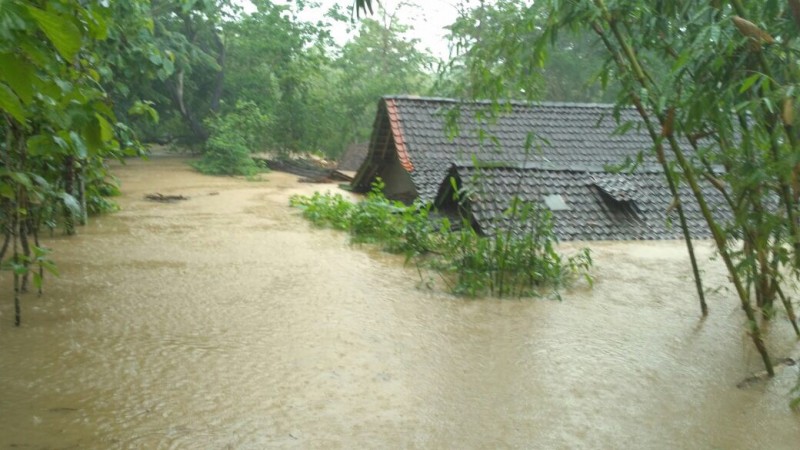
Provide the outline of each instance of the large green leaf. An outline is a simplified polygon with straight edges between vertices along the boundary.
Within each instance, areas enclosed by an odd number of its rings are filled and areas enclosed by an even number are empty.
[[[102,116],[99,114],[94,114],[98,122],[100,131],[100,137],[103,143],[108,142],[113,139],[114,135],[113,128],[111,124]]]
[[[11,88],[4,83],[0,83],[0,110],[7,112],[9,114],[20,123],[24,123],[26,119],[27,114],[17,95],[13,92]]]
[[[81,214],[81,208],[79,203],[75,197],[65,192],[62,192],[57,195],[62,199],[64,205],[72,215],[77,216]]]
[[[73,131],[69,131],[69,135],[74,145],[76,151],[75,155],[82,159],[86,158],[88,154],[88,150],[86,144],[79,134]]]
[[[77,54],[81,47],[81,33],[79,29],[75,24],[72,18],[59,15],[32,6],[28,6],[28,12],[36,21],[39,27],[53,44],[60,55],[69,61]]]
[[[0,71],[0,79],[8,84],[19,97],[26,105],[32,101],[34,90],[34,67],[27,61],[11,53],[2,53],[0,56],[0,67],[3,67]]]

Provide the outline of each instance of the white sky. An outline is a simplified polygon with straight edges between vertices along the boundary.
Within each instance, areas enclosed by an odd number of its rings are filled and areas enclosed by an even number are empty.
[[[422,50],[429,49],[434,56],[444,59],[448,56],[447,42],[444,36],[448,33],[443,27],[450,25],[456,19],[458,11],[456,6],[461,0],[373,0],[373,4],[378,3],[388,11],[397,11],[401,23],[414,27],[408,37],[420,39],[420,46]],[[307,9],[301,16],[303,19],[314,22],[323,18],[325,13],[334,5],[339,5],[348,13],[352,10],[353,0],[315,0],[321,6]],[[341,45],[348,40],[347,26],[343,24],[337,24],[333,30],[334,39]],[[240,0],[238,1],[248,9],[249,0]],[[291,0],[283,0],[291,3]],[[376,9],[376,19],[378,13]]]

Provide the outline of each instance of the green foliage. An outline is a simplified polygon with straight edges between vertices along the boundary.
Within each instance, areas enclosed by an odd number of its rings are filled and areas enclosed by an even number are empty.
[[[416,48],[418,40],[408,40],[402,36],[413,27],[399,21],[395,15],[382,10],[379,18],[361,20],[357,36],[342,47],[340,57],[333,62],[334,75],[339,75],[335,82],[341,87],[336,89],[338,105],[342,110],[338,118],[338,124],[333,130],[341,148],[350,142],[364,142],[369,139],[374,119],[375,107],[381,96],[392,94],[402,94],[417,95],[428,91],[432,79],[431,75],[435,62],[434,58]]]
[[[500,3],[520,6],[471,44],[464,67],[474,91],[500,101],[517,88],[537,88],[543,84],[541,67],[561,50],[553,47],[565,33],[576,31],[581,35],[594,35],[604,58],[596,68],[603,82],[618,81],[617,111],[632,107],[642,116],[639,126],[653,138],[652,153],[662,166],[673,193],[676,185],[686,185],[704,217],[749,324],[748,333],[772,376],[772,363],[760,330],[760,322],[772,317],[776,301],[782,302],[797,336],[800,332],[792,301],[784,294],[785,274],[800,274],[800,173],[797,105],[800,95],[800,72],[798,68],[800,41],[800,1],[744,2],[740,0],[703,2],[680,0],[665,2],[586,0],[571,1],[543,0],[529,8],[512,1]],[[726,206],[713,211],[706,198],[707,189],[715,189],[725,198]]]
[[[555,294],[578,274],[584,275],[591,285],[592,279],[588,274],[592,264],[589,249],[583,249],[578,254],[565,258],[555,250],[557,239],[553,231],[552,216],[549,210],[530,204],[523,205],[516,199],[505,213],[497,219],[496,232],[490,236],[481,236],[465,222],[458,232],[444,233],[447,241],[442,247],[442,256],[438,261],[440,270],[451,274],[455,277],[454,291],[474,296],[484,292],[500,297],[538,295],[541,286],[551,286]],[[443,229],[449,228],[449,223],[444,223]]]
[[[416,42],[402,37],[409,28],[381,9],[380,20],[364,19],[359,26],[358,34],[340,49],[331,39],[330,22],[309,23],[298,18],[303,4],[288,5],[263,0],[255,2],[256,11],[225,23],[224,28],[226,54],[224,100],[230,104],[243,100],[252,101],[271,118],[269,137],[270,151],[285,154],[296,152],[320,152],[334,159],[352,142],[364,142],[369,138],[377,101],[383,94],[420,94],[428,88],[433,59],[416,48]],[[349,21],[348,17],[334,9],[327,15],[334,20]]]
[[[238,102],[234,110],[225,114],[207,121],[207,127],[210,131],[210,136],[204,147],[202,159],[192,165],[202,173],[213,175],[236,175],[253,176],[261,170],[255,163],[250,154],[265,149],[270,122],[268,117],[262,113],[256,104],[252,102]]]
[[[296,196],[291,199],[291,204],[302,209],[305,217],[317,226],[349,231],[354,243],[368,243],[381,245],[384,250],[393,253],[404,253],[410,256],[428,253],[433,245],[430,235],[436,232],[435,224],[428,219],[429,207],[424,205],[416,204],[408,206],[400,202],[387,199],[382,192],[384,184],[378,179],[364,201],[356,203],[347,200],[340,194],[324,194],[316,193],[310,197]]]
[[[601,88],[603,55],[592,30],[574,29],[553,37],[546,64],[536,47],[540,45],[543,26],[548,20],[548,12],[543,2],[527,3],[516,0],[499,0],[492,2],[481,2],[480,6],[463,9],[460,15],[449,28],[451,58],[443,67],[436,87],[439,95],[461,98],[496,98],[530,100],[605,102],[613,100],[617,85],[609,93]],[[498,51],[504,53],[509,58],[497,58]]]
[[[37,290],[41,290],[43,283],[43,275],[45,271],[55,276],[59,276],[59,272],[54,261],[50,257],[52,250],[48,248],[32,245],[30,255],[19,255],[16,260],[12,259],[3,262],[0,269],[10,271],[19,276],[25,276],[32,273],[34,286]],[[36,267],[38,271],[33,271],[31,267]]]
[[[303,216],[317,226],[323,228],[331,228],[339,230],[348,230],[350,226],[350,218],[356,205],[339,194],[322,193],[316,192],[310,197],[302,196],[293,196],[290,200],[290,204],[295,207],[301,208],[303,212]]]
[[[236,101],[235,106],[232,110],[210,120],[207,124],[212,136],[225,134],[230,135],[234,134],[240,136],[250,153],[262,152],[268,150],[272,122],[271,118],[261,110],[255,102],[244,100]]]
[[[245,101],[254,102],[271,120],[269,126],[270,150],[285,154],[293,152],[317,150],[328,137],[329,128],[320,128],[330,113],[325,110],[331,107],[330,91],[334,86],[327,83],[323,73],[329,62],[326,46],[330,43],[326,25],[302,21],[296,13],[303,8],[303,4],[289,5],[262,0],[254,2],[256,11],[228,23],[224,26],[227,52],[224,98],[229,104]]]
[[[531,207],[515,207],[509,210],[503,220],[527,224],[526,229],[502,232],[489,237],[480,235],[466,224],[459,230],[452,230],[448,219],[435,220],[430,216],[430,206],[416,203],[409,206],[386,198],[383,194],[383,183],[379,179],[365,199],[355,204],[339,195],[315,193],[312,197],[294,196],[290,204],[301,209],[305,217],[318,226],[349,231],[353,242],[378,244],[386,251],[405,254],[408,259],[415,258],[421,264],[440,272],[454,293],[471,296],[490,294],[498,297],[539,295],[542,287],[549,287],[556,293],[578,275],[583,274],[591,281],[588,273],[592,263],[588,249],[583,249],[579,254],[565,258],[555,250],[556,239],[553,233],[551,217],[548,211]]]
[[[242,138],[234,134],[223,133],[219,135],[210,137],[206,143],[202,159],[192,164],[192,166],[202,173],[210,175],[236,175],[251,176],[257,173],[259,170],[252,158]]]
[[[135,154],[140,150],[130,128],[118,121],[104,83],[107,79],[101,46],[119,19],[107,1],[93,0],[86,1],[58,0],[43,2],[9,0],[0,3],[0,86],[0,221],[9,244],[0,251],[3,264],[14,264],[16,325],[20,323],[19,292],[26,290],[31,264],[39,265],[41,271],[34,275],[34,283],[40,284],[43,269],[50,265],[38,248],[38,233],[42,226],[54,227],[60,223],[72,234],[75,224],[84,223],[87,212],[108,209],[101,195],[107,183],[105,160]],[[129,3],[140,6],[140,0]]]

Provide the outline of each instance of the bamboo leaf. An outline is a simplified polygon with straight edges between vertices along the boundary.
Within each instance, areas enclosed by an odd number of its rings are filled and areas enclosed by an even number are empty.
[[[749,89],[761,78],[761,74],[757,73],[745,79],[745,80],[739,90],[739,93],[743,93]]]

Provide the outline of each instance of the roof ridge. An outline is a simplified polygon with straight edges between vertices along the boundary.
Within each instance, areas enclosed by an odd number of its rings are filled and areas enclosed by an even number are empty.
[[[542,101],[524,101],[507,99],[509,100],[499,100],[497,103],[501,105],[509,104],[513,106],[522,106],[529,107],[534,106],[557,107],[578,107],[591,108],[614,109],[616,105],[608,103],[576,102]],[[386,95],[381,98],[386,101],[390,99],[394,100],[413,101],[435,103],[469,104],[488,105],[494,104],[492,100],[480,99],[475,100],[471,99],[461,99],[441,97],[426,97],[410,95]],[[633,106],[622,109],[633,109]]]
[[[661,167],[653,165],[640,165],[629,173],[625,171],[617,172],[608,170],[604,167],[593,166],[576,164],[577,165],[559,165],[550,163],[532,162],[517,164],[505,161],[481,161],[477,164],[465,161],[456,161],[449,167],[459,169],[497,169],[530,170],[560,172],[581,172],[611,174],[643,174],[664,173]]]

